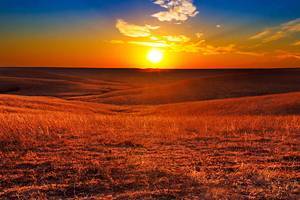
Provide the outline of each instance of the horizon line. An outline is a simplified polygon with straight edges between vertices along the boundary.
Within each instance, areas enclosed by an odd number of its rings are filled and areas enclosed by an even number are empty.
[[[156,71],[171,70],[261,70],[283,69],[300,69],[300,66],[296,67],[217,67],[189,68],[163,68],[157,67],[159,68],[152,67],[154,68],[148,67],[103,67],[89,66],[85,67],[81,66],[35,66],[0,66],[0,68],[27,68],[52,69],[104,69],[109,70],[107,69],[124,70],[152,70]]]

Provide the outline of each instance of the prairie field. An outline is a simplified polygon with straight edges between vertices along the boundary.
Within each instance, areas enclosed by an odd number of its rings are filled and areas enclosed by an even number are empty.
[[[0,199],[238,199],[300,199],[300,70],[293,69],[255,70],[139,70],[26,68],[0,68]]]

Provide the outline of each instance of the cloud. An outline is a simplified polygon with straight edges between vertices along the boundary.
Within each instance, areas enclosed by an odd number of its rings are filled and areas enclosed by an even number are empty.
[[[201,42],[189,43],[184,43],[170,42],[162,40],[153,42],[143,41],[128,41],[128,44],[131,44],[136,45],[149,47],[162,48],[168,51],[173,52],[184,52],[195,53],[199,52],[199,46]]]
[[[235,46],[234,44],[230,44],[225,46],[220,46],[206,45],[203,47],[199,49],[202,53],[202,54],[207,55],[213,55],[224,54],[233,53],[237,51]]]
[[[280,59],[291,59],[300,60],[300,53],[291,52],[285,51],[277,51],[277,55],[278,53],[277,57]]]
[[[297,41],[291,45],[295,46],[300,46],[300,40],[298,41]]]
[[[129,23],[122,19],[118,19],[116,22],[116,27],[123,35],[137,39],[131,40],[111,40],[110,42],[113,44],[128,44],[144,46],[161,48],[165,48],[166,50],[173,51],[198,52],[201,44],[205,42],[202,38],[203,34],[201,33],[196,33],[195,35],[198,41],[192,41],[191,38],[184,35],[160,35],[154,34],[154,30],[161,28],[159,26],[155,26],[147,25],[142,26]],[[154,17],[161,21],[175,21],[178,23],[185,21],[192,17],[196,16],[198,13],[197,9],[192,0],[153,0],[153,4],[154,3],[167,10],[153,14],[153,18]]]
[[[154,14],[152,16],[156,18],[160,21],[173,21],[182,22],[187,20],[191,17],[192,17],[196,16],[199,12],[197,11],[197,7],[193,4],[193,0],[155,0],[153,3],[158,5],[166,9],[166,11],[162,11]]]
[[[246,54],[247,52],[238,51],[233,43],[226,46],[215,46],[207,44],[206,44],[205,40],[191,41],[187,41],[183,42],[178,40],[179,41],[170,41],[166,39],[161,39],[153,42],[143,41],[130,41],[127,43],[135,45],[151,47],[162,48],[166,49],[167,51],[176,52],[201,53],[199,54],[206,55],[213,55],[226,54],[231,53]],[[177,37],[173,36],[171,36],[175,38]],[[178,38],[180,38],[179,35]],[[161,37],[164,38],[166,37]]]
[[[201,46],[203,42],[204,41],[198,41],[196,42],[192,42],[185,44],[173,44],[169,47],[170,51],[179,52],[197,53],[198,53],[201,48]]]
[[[198,32],[194,34],[196,35],[195,36],[198,38],[201,38],[205,35],[203,33],[199,32]]]
[[[203,55],[210,55],[231,54],[229,53],[236,54],[240,54],[252,56],[261,56],[261,54],[255,52],[243,51],[236,47],[236,45],[232,44],[227,45],[223,46],[216,46],[208,44],[203,38],[203,33],[195,33],[195,38],[193,39],[188,37],[184,35],[169,35],[165,36],[155,35],[149,32],[148,37],[143,37],[143,41],[133,40],[126,41],[114,40],[110,41],[111,43],[116,44],[128,44],[142,46],[158,48],[162,48],[168,51],[173,52],[182,52],[195,53],[199,53]]]
[[[297,19],[290,21],[286,23],[281,24],[281,25],[269,28],[266,29],[250,37],[251,40],[262,40],[262,42],[266,43],[280,40],[281,39],[285,38],[294,33],[296,33],[300,32],[300,18],[297,18]]]
[[[132,44],[142,46],[152,47],[159,48],[165,48],[169,47],[169,44],[165,43],[167,42],[161,41],[155,42],[139,41],[129,41],[128,44]]]
[[[163,36],[163,38],[164,38],[168,41],[172,42],[185,43],[190,41],[191,39],[189,37],[182,35],[178,35],[180,36]]]
[[[122,19],[118,19],[116,22],[116,28],[124,35],[131,38],[126,40],[111,40],[110,43],[115,44],[126,44],[157,48],[161,48],[167,51],[176,52],[181,52],[198,53],[202,55],[238,54],[240,55],[255,56],[262,56],[269,55],[276,56],[273,58],[287,58],[300,59],[299,53],[282,52],[278,53],[274,52],[270,53],[256,50],[259,46],[258,44],[250,48],[245,46],[238,46],[234,44],[230,44],[221,46],[211,44],[204,39],[204,34],[200,32],[196,32],[192,38],[184,35],[160,35],[156,30],[160,28],[159,26],[145,25],[138,25],[129,23]],[[194,0],[153,0],[153,3],[158,5],[166,10],[151,15],[161,21],[174,21],[177,23],[181,23],[198,14],[197,8],[194,4]],[[300,32],[300,18],[272,27],[267,28],[249,38],[250,39],[259,41],[259,44],[269,43],[275,41],[294,36]],[[294,38],[293,46],[300,46],[299,38]],[[217,23],[216,28],[222,28],[222,25],[218,24]]]
[[[270,35],[271,33],[271,31],[269,30],[265,30],[263,31],[258,33],[250,37],[250,39],[254,39],[252,40],[257,39],[261,39]]]
[[[154,30],[161,28],[158,26],[144,25],[146,26],[140,26],[132,24],[129,23],[121,19],[118,19],[116,23],[116,27],[120,32],[121,33],[126,36],[133,37],[148,37],[152,35],[151,31]]]
[[[162,48],[168,51],[176,52],[180,52],[199,53],[203,55],[213,55],[234,53],[237,54],[244,54],[254,56],[259,55],[253,52],[243,51],[238,48],[233,44],[222,46],[215,46],[207,43],[203,38],[204,34],[200,32],[194,34],[194,39],[184,35],[158,35],[153,33],[153,31],[161,27],[147,25],[141,26],[129,23],[119,18],[116,23],[116,27],[122,34],[131,38],[137,38],[133,40],[111,40],[110,43],[115,44],[128,44],[142,46],[158,48]],[[156,3],[160,3],[164,6],[167,1],[156,1]],[[168,1],[170,3],[174,1]]]

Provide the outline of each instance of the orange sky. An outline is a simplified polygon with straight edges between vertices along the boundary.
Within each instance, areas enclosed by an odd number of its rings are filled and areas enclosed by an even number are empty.
[[[102,8],[99,4],[99,13],[75,12],[69,12],[57,5],[58,12],[53,13],[48,10],[49,6],[43,7],[40,12],[36,7],[28,8],[33,9],[30,13],[16,13],[13,8],[14,4],[5,4],[1,7],[7,6],[6,10],[0,10],[0,24],[3,28],[0,32],[0,66],[5,67],[9,66],[66,67],[124,67],[128,68],[135,67],[143,68],[148,67],[171,68],[257,68],[280,67],[300,67],[300,18],[283,12],[282,17],[267,21],[263,19],[269,16],[260,7],[261,13],[255,10],[244,14],[238,11],[244,7],[234,7],[238,10],[235,15],[230,16],[219,8],[215,11],[208,4],[201,7],[201,3],[190,0],[182,0],[170,7],[160,1],[141,3],[142,1],[130,0],[128,5],[119,5],[124,7],[139,6],[131,12],[119,12],[115,5],[106,3],[107,9],[115,9],[100,15]],[[153,48],[157,48],[164,52],[164,60],[155,66],[147,60],[147,53]],[[263,6],[259,1],[255,1],[257,5]],[[4,13],[11,8],[11,13]],[[77,4],[80,9],[83,5]],[[78,4],[82,0],[76,0]]]
[[[177,68],[237,68],[242,67],[246,68],[288,67],[296,67],[300,66],[300,59],[295,57],[287,52],[265,52],[255,55],[248,55],[247,52],[243,53],[230,52],[205,55],[197,52],[179,52],[169,51],[163,48],[159,48],[165,52],[163,61],[156,66],[152,66],[146,58],[148,52],[152,47],[134,45],[130,44],[112,44],[108,41],[104,41],[94,38],[82,38],[78,37],[65,39],[66,38],[37,38],[19,38],[12,41],[1,41],[0,56],[0,66],[34,66],[89,67],[137,67],[141,68],[146,67]]]

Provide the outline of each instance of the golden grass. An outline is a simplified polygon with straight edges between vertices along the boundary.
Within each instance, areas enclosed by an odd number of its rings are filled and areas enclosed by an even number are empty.
[[[18,94],[28,96],[0,95],[0,199],[150,199],[299,199],[300,193],[300,92],[300,70],[285,69],[275,70],[175,70],[168,71],[84,69],[44,69],[0,68],[0,93]],[[53,97],[40,97],[45,95]]]
[[[127,116],[118,115],[80,114],[56,112],[42,113],[36,114],[8,113],[0,114],[0,140],[1,144],[0,197],[9,199],[20,197],[26,199],[63,198],[136,199],[179,199],[183,198],[220,199],[242,199],[247,198],[262,199],[295,199],[299,198],[300,160],[299,144],[300,122],[300,116],[229,116],[225,117],[209,116],[188,117],[174,116],[165,117],[156,115],[142,116],[131,115]]]

